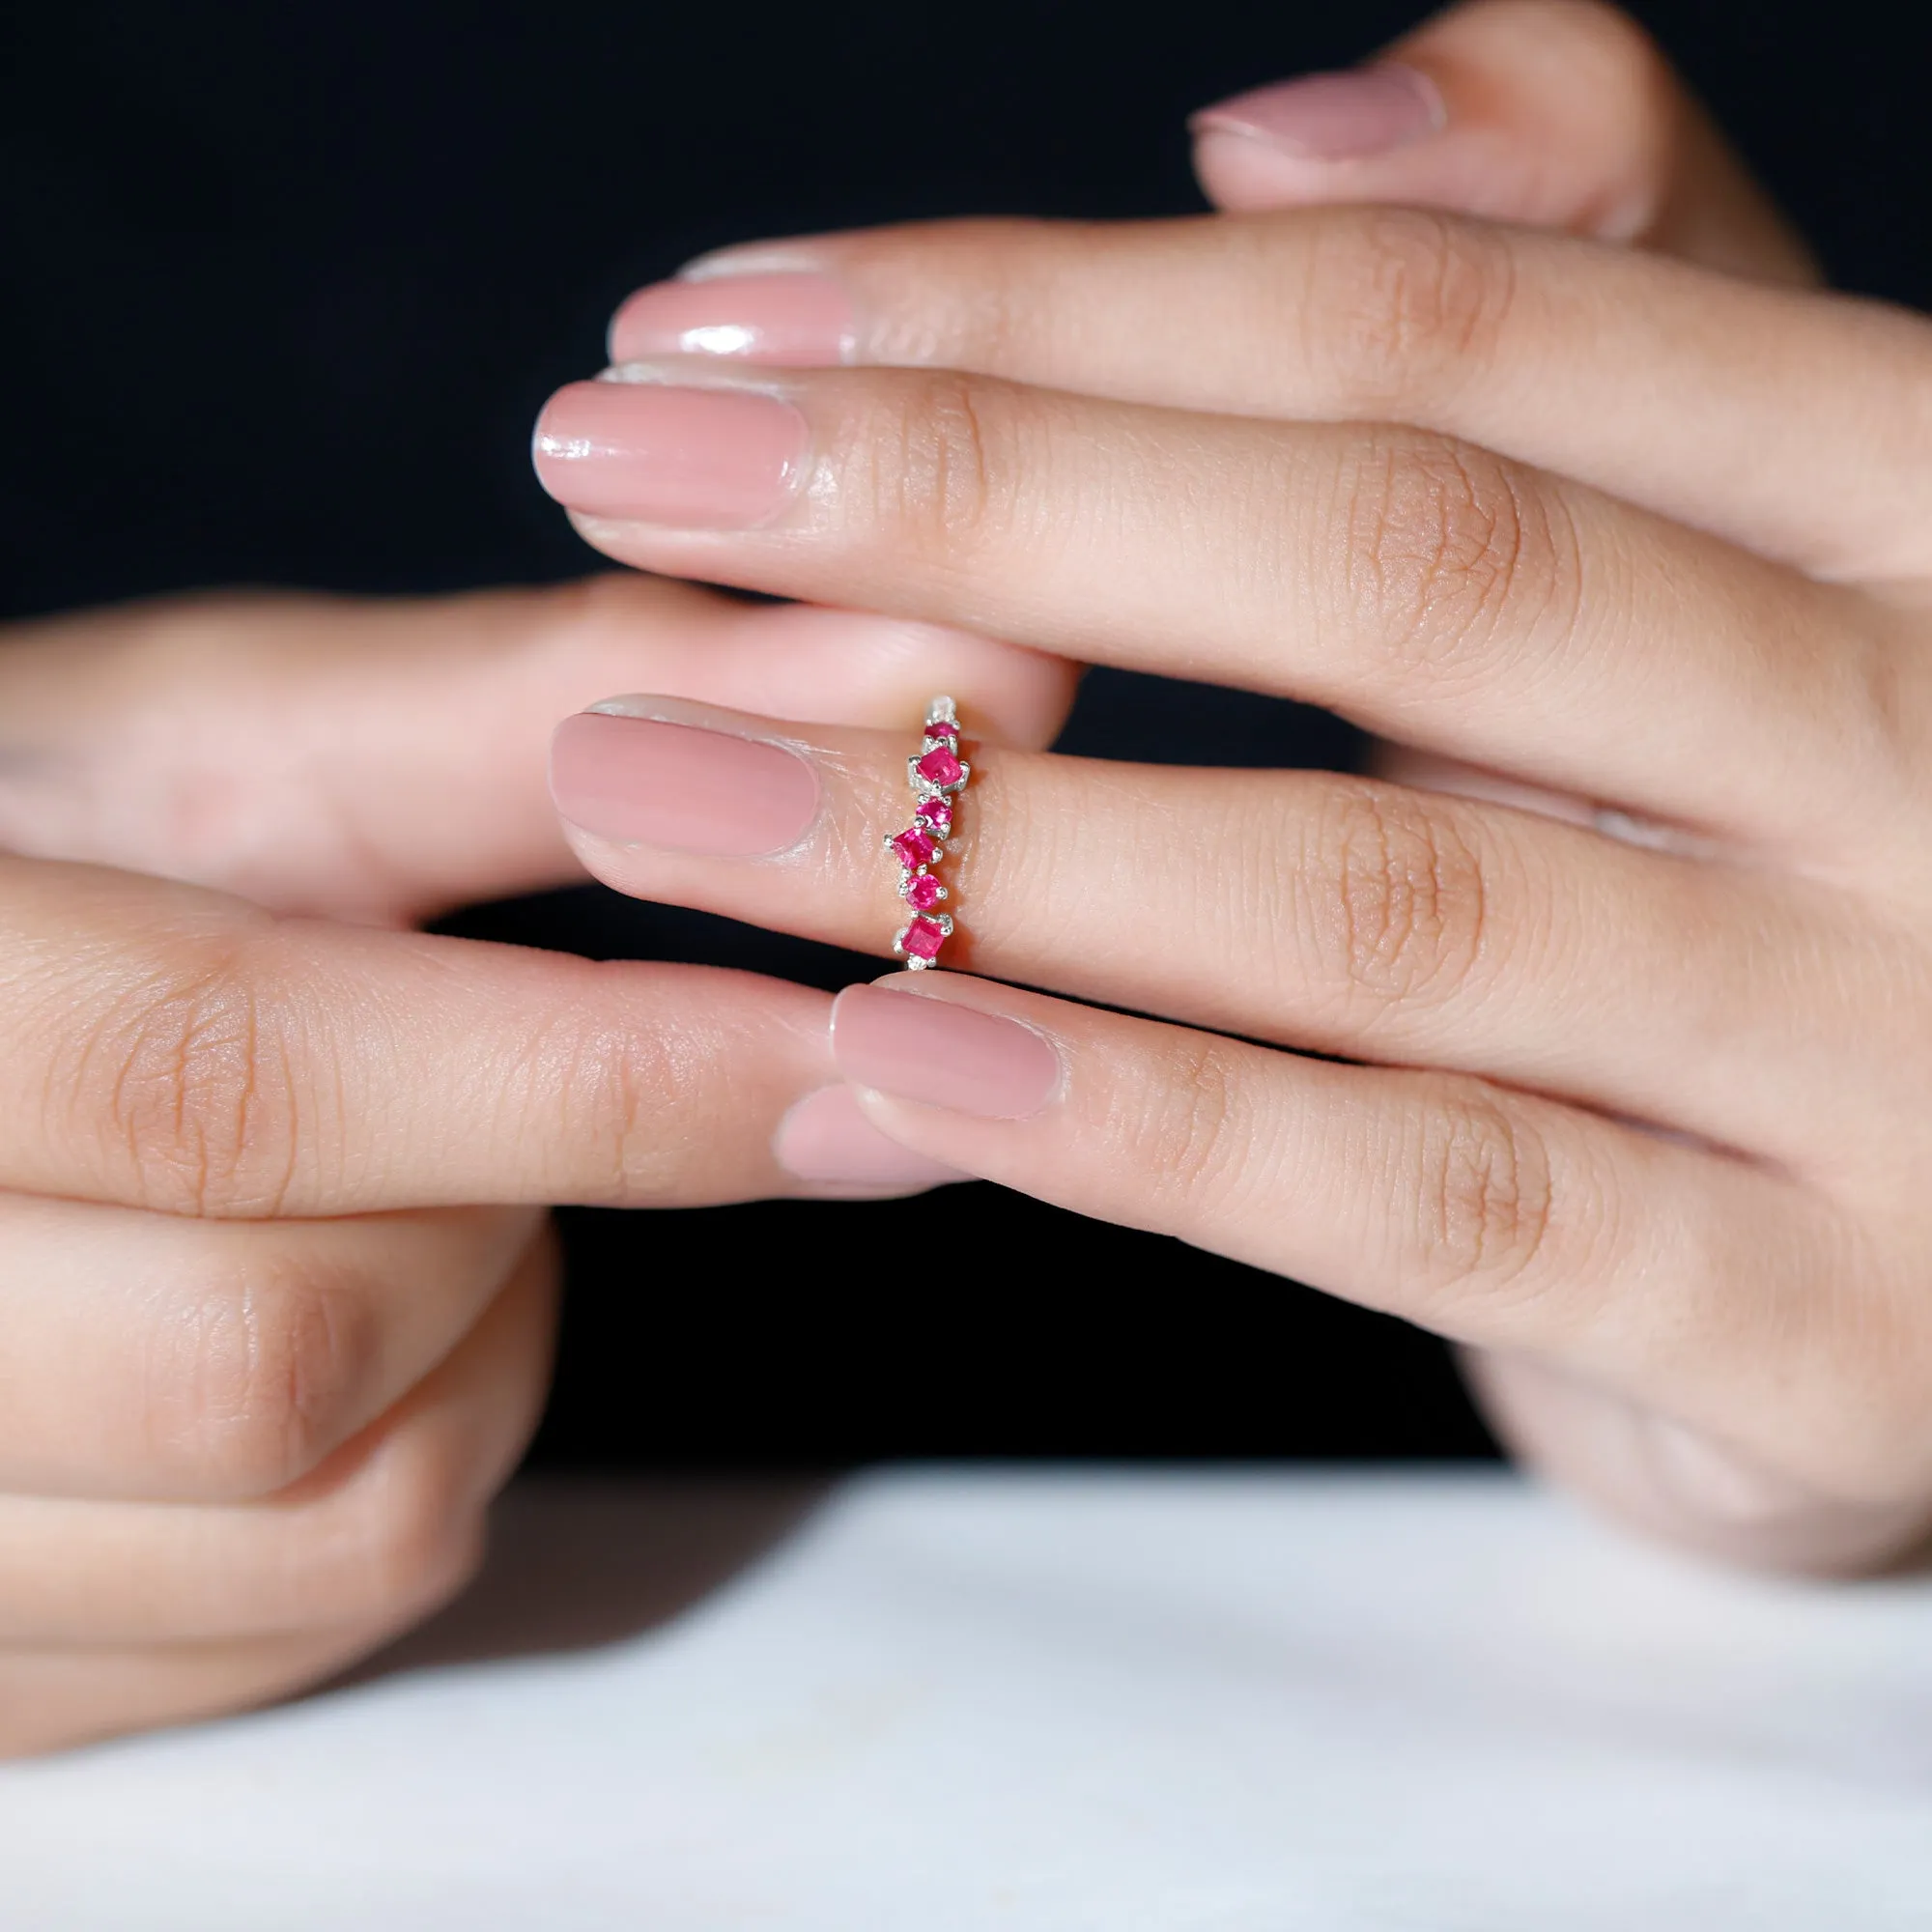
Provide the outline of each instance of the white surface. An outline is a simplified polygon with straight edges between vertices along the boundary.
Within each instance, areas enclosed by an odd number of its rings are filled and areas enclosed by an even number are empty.
[[[851,1487],[763,1565],[665,1631],[592,1653],[405,1676],[252,1719],[0,1772],[0,1922],[11,1932],[546,1927],[668,1932],[777,1927],[811,1932],[1850,1932],[1932,1927],[1932,1589],[1913,1582],[1833,1590],[1729,1579],[1620,1542],[1503,1478],[906,1474]]]

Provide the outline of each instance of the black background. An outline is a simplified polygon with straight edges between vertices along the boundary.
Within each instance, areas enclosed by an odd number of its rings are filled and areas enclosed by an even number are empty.
[[[401,591],[568,578],[595,565],[529,477],[527,429],[549,389],[600,365],[603,323],[620,297],[704,247],[748,237],[915,216],[988,212],[1099,216],[1198,210],[1181,125],[1188,110],[1239,86],[1356,58],[1426,10],[1367,0],[1125,9],[1097,0],[986,0],[975,5],[453,4],[453,0],[183,0],[130,7],[71,0],[0,14],[0,614],[26,614],[164,589],[242,582]],[[708,1212],[567,1215],[573,1272],[557,1394],[535,1453],[549,1463],[833,1463],[885,1454],[1447,1455],[1490,1453],[1442,1350],[1426,1337],[1250,1270],[974,1186],[885,1208],[781,1204]],[[1849,286],[1925,306],[1932,288],[1926,96],[1932,27],[1918,9],[1662,0],[1638,8]],[[1103,673],[1088,682],[1068,741],[1090,753],[1259,765],[1346,760],[1347,734],[1293,708]],[[457,929],[604,953],[719,959],[836,985],[877,970],[868,962],[588,890],[464,915]]]

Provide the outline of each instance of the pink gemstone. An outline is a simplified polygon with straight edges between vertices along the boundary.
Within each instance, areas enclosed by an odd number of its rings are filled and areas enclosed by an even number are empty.
[[[938,854],[938,844],[926,831],[917,828],[911,828],[891,838],[890,847],[909,871],[931,862]]]
[[[955,721],[943,720],[928,723],[923,726],[925,736],[929,738],[943,737],[956,742],[958,735],[958,726]]]
[[[922,801],[917,808],[917,815],[929,821],[936,827],[943,829],[951,825],[953,815],[953,808],[949,800],[938,796]]]
[[[911,922],[901,942],[904,952],[909,955],[928,960],[935,958],[946,938],[945,930],[934,921],[922,917]]]
[[[943,892],[938,880],[929,873],[922,873],[912,878],[907,885],[904,895],[908,902],[921,911],[929,910],[940,901]]]
[[[960,763],[952,751],[941,747],[927,753],[918,760],[915,769],[920,777],[931,784],[942,786],[953,784],[960,779],[962,771]]]

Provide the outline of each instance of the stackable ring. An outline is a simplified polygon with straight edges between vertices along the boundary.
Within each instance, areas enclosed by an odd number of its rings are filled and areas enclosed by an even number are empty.
[[[955,925],[952,915],[936,909],[951,895],[933,870],[957,832],[957,796],[970,779],[970,767],[959,758],[959,729],[954,699],[940,695],[928,705],[922,750],[908,757],[908,777],[914,795],[913,823],[903,831],[886,837],[883,844],[902,869],[897,893],[915,914],[895,935],[894,952],[914,971],[931,967]]]

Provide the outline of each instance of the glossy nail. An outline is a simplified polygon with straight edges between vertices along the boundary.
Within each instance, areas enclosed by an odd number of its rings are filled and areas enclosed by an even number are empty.
[[[819,806],[817,775],[807,761],[782,746],[677,723],[593,710],[564,720],[553,738],[550,785],[556,809],[568,823],[595,837],[703,856],[744,858],[776,854],[796,845],[812,824]]]
[[[1243,93],[1201,110],[1189,122],[1195,133],[1224,132],[1262,141],[1298,158],[1324,161],[1365,158],[1394,150],[1440,129],[1444,119],[1443,102],[1433,82],[1417,71],[1401,66],[1385,65],[1343,72],[1309,75]]]
[[[869,1189],[910,1190],[972,1178],[891,1141],[863,1117],[850,1086],[835,1085],[816,1090],[793,1105],[781,1123],[774,1141],[774,1156],[786,1171],[805,1180],[824,1185]]]
[[[674,355],[728,355],[754,363],[806,367],[834,366],[850,360],[856,333],[851,300],[840,284],[821,272],[721,274],[664,282],[638,291],[617,311],[610,329],[610,353],[613,363]]]
[[[594,516],[687,528],[745,528],[769,521],[787,505],[803,477],[809,439],[806,420],[789,402],[761,392],[731,388],[705,389],[645,381],[603,381],[571,384],[554,394],[539,419],[534,445],[535,469],[546,492],[570,508]]]
[[[847,988],[834,1003],[832,1030],[833,1059],[841,1075],[856,1086],[874,1089],[900,1098],[984,1118],[1024,1119],[1041,1110],[1058,1091],[1062,1071],[1058,1053],[1046,1038],[1021,1023],[937,996],[868,985]]]

